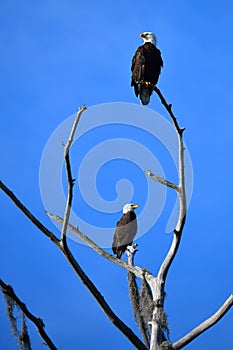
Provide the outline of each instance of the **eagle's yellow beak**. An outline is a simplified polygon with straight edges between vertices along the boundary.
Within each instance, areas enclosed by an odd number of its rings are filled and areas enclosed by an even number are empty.
[[[133,206],[133,209],[136,209],[140,207],[136,204],[133,204],[132,208]]]
[[[144,35],[146,34],[142,33],[141,32],[140,37],[144,38],[146,36]]]

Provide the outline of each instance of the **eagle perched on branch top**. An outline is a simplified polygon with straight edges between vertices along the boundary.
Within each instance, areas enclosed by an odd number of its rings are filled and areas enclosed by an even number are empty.
[[[119,221],[117,223],[116,228],[113,239],[112,247],[113,253],[117,255],[117,258],[121,258],[122,254],[126,251],[127,247],[128,246],[132,245],[133,240],[136,235],[137,231],[137,224],[136,215],[134,211],[139,206],[136,204],[130,204],[132,203],[124,205],[123,210],[123,215]]]
[[[153,85],[156,85],[161,71],[161,67],[163,67],[163,62],[160,50],[156,46],[156,36],[151,32],[145,32],[139,35],[144,39],[143,45],[139,46],[134,55],[132,60],[132,64],[131,68],[132,74],[131,86],[134,86],[135,95],[140,97],[140,100],[143,105],[147,105],[150,101],[150,97],[153,91]]]

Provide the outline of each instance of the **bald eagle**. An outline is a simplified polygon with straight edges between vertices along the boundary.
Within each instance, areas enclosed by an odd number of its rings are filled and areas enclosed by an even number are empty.
[[[137,224],[136,215],[134,211],[134,209],[138,208],[138,204],[130,204],[132,203],[124,205],[123,210],[123,215],[121,218],[117,223],[113,239],[112,248],[113,253],[117,255],[117,258],[121,258],[122,254],[126,251],[127,247],[127,246],[131,245],[135,236],[137,232]]]
[[[156,46],[156,36],[151,32],[145,32],[139,35],[144,39],[143,45],[139,46],[134,55],[132,60],[132,64],[131,68],[132,74],[131,86],[134,86],[135,95],[140,97],[140,100],[143,105],[147,105],[149,102],[153,91],[153,87],[150,84],[156,85],[161,71],[161,67],[163,67],[163,62],[160,50]]]

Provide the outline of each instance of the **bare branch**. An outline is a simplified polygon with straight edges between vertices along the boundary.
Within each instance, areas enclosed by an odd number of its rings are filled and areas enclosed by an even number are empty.
[[[97,253],[112,262],[125,269],[130,272],[134,273],[138,278],[143,278],[144,273],[144,269],[141,268],[137,266],[133,266],[129,265],[123,261],[108,253],[101,248],[93,241],[79,230],[70,224],[68,224],[67,228],[72,232],[79,238],[84,242]],[[47,212],[46,212],[49,217],[61,224],[63,224],[63,219],[60,217],[51,213]],[[147,272],[148,276],[149,275],[151,273]]]
[[[179,215],[175,230],[174,231],[174,236],[172,244],[165,259],[162,264],[159,271],[158,275],[158,279],[164,287],[166,277],[169,269],[176,254],[179,246],[183,229],[185,223],[186,215],[186,200],[185,185],[184,162],[184,146],[182,136],[185,129],[179,127],[177,120],[172,111],[172,105],[167,103],[164,97],[159,89],[155,85],[153,88],[158,95],[162,103],[165,107],[171,118],[174,124],[178,139],[178,145],[179,149],[178,156],[178,163],[179,163],[178,167],[179,183],[177,187],[175,184],[175,188],[178,194],[180,207],[179,210]]]
[[[225,302],[218,310],[218,311],[205,321],[195,328],[189,333],[177,341],[172,344],[172,349],[174,350],[178,350],[182,348],[191,342],[200,335],[219,321],[229,310],[233,305],[233,294],[230,295],[230,296]]]
[[[0,187],[3,191],[15,204],[36,227],[42,232],[54,243],[58,246],[59,246],[60,240],[49,230],[28,210],[14,194],[1,180],[0,182]]]
[[[165,179],[160,177],[155,174],[151,173],[151,171],[149,170],[147,170],[143,172],[145,173],[145,174],[154,180],[160,183],[177,191],[178,191],[178,186],[171,182]]]
[[[71,130],[67,143],[65,146],[64,151],[64,157],[66,157],[67,153],[68,153],[70,148],[73,141],[73,140],[77,126],[79,122],[80,118],[82,114],[87,108],[85,105],[81,107],[80,107],[76,115],[76,117]]]
[[[72,203],[73,193],[74,180],[72,177],[71,167],[69,157],[69,150],[72,144],[76,129],[79,121],[82,114],[87,108],[88,107],[84,106],[80,108],[76,115],[76,117],[71,130],[67,143],[65,146],[64,151],[64,155],[66,164],[66,168],[68,184],[68,194],[65,211],[64,218],[61,235],[63,244],[66,245],[66,235],[67,227],[69,220],[70,212]]]
[[[177,119],[173,113],[172,110],[172,105],[167,103],[166,100],[162,94],[158,87],[153,85],[153,90],[156,92],[160,99],[162,104],[163,104],[170,116],[172,120],[176,130],[178,139],[179,155],[179,184],[177,187],[179,196],[180,204],[180,214],[178,220],[177,225],[175,230],[181,233],[182,233],[183,227],[185,222],[186,214],[186,203],[185,184],[184,163],[184,150],[185,150],[183,142],[183,138],[182,138],[185,128],[180,128],[178,124]]]
[[[2,290],[2,292],[13,300],[26,316],[29,319],[33,322],[37,329],[39,333],[45,342],[48,347],[53,350],[57,350],[56,346],[54,344],[46,332],[44,328],[45,326],[43,320],[35,316],[30,312],[25,304],[18,298],[13,289],[11,286],[6,284],[0,279],[0,286]]]

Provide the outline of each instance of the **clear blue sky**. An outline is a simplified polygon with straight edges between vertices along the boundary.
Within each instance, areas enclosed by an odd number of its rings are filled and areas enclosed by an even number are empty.
[[[84,103],[89,107],[103,103],[120,102],[139,104],[130,86],[130,71],[131,59],[136,49],[141,43],[139,33],[148,29],[156,34],[164,62],[164,67],[158,85],[173,107],[181,125],[185,127],[185,140],[192,160],[194,175],[194,188],[186,225],[180,248],[169,274],[166,289],[166,309],[172,340],[176,340],[212,314],[233,291],[232,267],[233,263],[233,222],[232,207],[233,185],[232,149],[233,111],[232,103],[233,87],[232,61],[233,4],[231,0],[215,1],[169,1],[145,3],[138,1],[78,1],[57,1],[19,2],[10,0],[1,5],[1,137],[1,178],[44,224],[59,235],[57,230],[45,215],[39,187],[39,167],[43,150],[52,132]],[[13,286],[22,300],[26,302],[30,310],[43,319],[49,334],[59,349],[110,349],[134,349],[127,339],[110,323],[58,251],[18,210],[4,194],[0,192],[1,208],[1,272],[0,277]],[[86,247],[70,241],[71,246],[77,259],[117,314],[137,332],[129,305],[125,271],[104,260]],[[157,223],[138,241],[140,249],[136,258],[136,263],[156,273],[158,267],[165,255],[172,237],[164,231],[174,202],[174,196],[169,191],[165,208]],[[97,175],[97,189],[106,201],[112,201],[116,196],[116,184],[122,177],[132,182],[134,190],[133,200],[141,205],[138,213],[142,212],[145,201],[144,193],[146,181],[139,168],[122,160],[114,160],[112,168],[108,162]],[[232,322],[233,314],[231,310],[220,322],[186,348],[192,350],[206,349],[219,350],[231,350],[233,341]],[[114,129],[99,129],[89,136],[91,147],[110,136],[130,138],[151,149],[158,158],[163,154],[160,144],[150,140],[146,133],[122,128],[116,125]],[[96,225],[115,225],[121,211],[89,215],[88,207],[79,197],[76,188],[76,205],[83,217]],[[5,317],[5,304],[0,300],[0,348],[12,350],[17,349],[17,344],[11,336],[9,325]],[[80,145],[75,144],[72,155],[74,177],[81,161],[80,154],[87,152],[86,143],[80,141]],[[43,348],[35,330],[28,323],[32,337],[33,350]],[[175,175],[174,166],[165,161],[163,169],[171,181]],[[149,107],[167,116],[155,95]],[[151,207],[156,205],[156,197]]]

